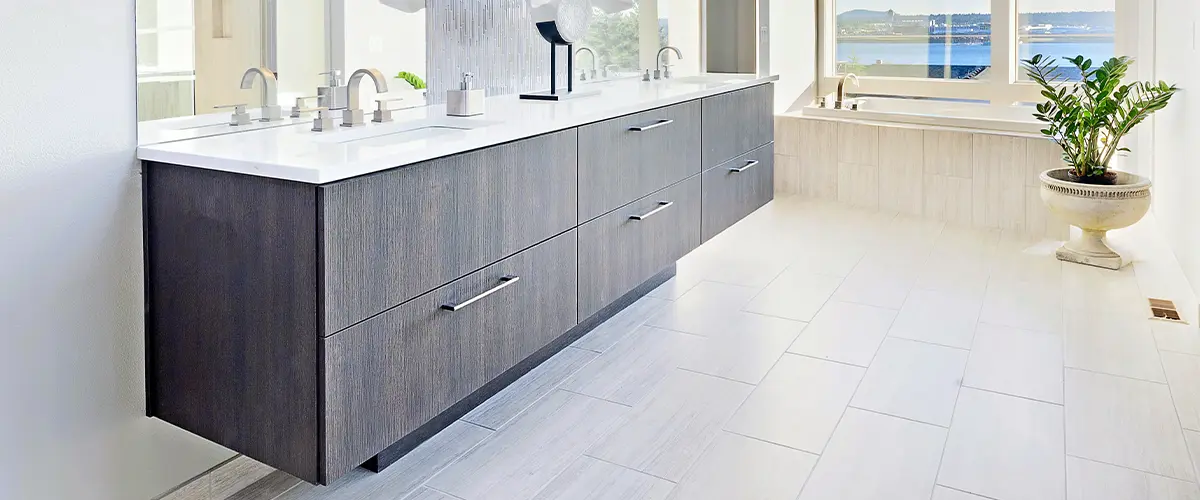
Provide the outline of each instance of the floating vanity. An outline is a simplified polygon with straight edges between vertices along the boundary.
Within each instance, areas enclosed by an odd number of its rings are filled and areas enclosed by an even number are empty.
[[[278,127],[138,148],[144,171],[149,414],[310,482],[328,484],[361,464],[378,471],[673,275],[678,259],[773,198],[773,77],[723,75],[662,82],[623,81],[597,85],[600,96],[559,103],[519,101],[514,95],[487,98],[487,115],[471,118],[448,118],[442,105],[396,111],[393,121],[316,133],[303,126]]]

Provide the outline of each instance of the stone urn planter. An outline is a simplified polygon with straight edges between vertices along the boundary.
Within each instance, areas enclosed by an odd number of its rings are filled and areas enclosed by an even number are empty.
[[[1116,270],[1121,268],[1125,263],[1120,255],[1107,245],[1106,236],[1108,231],[1127,227],[1139,221],[1149,211],[1151,200],[1150,190],[1151,184],[1149,179],[1129,173],[1116,171],[1116,183],[1109,185],[1085,184],[1069,180],[1069,168],[1047,170],[1041,174],[1041,197],[1051,212],[1069,224],[1081,228],[1082,234],[1065,243],[1055,254],[1059,260]]]
[[[1121,144],[1132,129],[1168,104],[1179,87],[1163,82],[1126,82],[1132,59],[1124,56],[1111,58],[1097,65],[1082,55],[1066,59],[1082,79],[1076,84],[1055,58],[1038,54],[1022,62],[1027,76],[1041,88],[1041,95],[1048,100],[1037,104],[1033,117],[1046,125],[1041,134],[1053,140],[1062,150],[1065,168],[1047,170],[1040,175],[1042,198],[1051,212],[1068,223],[1082,229],[1082,235],[1064,244],[1056,253],[1059,260],[1117,270],[1124,264],[1122,258],[1106,242],[1107,231],[1126,227],[1138,222],[1150,208],[1150,181],[1143,177],[1110,169],[1114,156],[1131,151]]]

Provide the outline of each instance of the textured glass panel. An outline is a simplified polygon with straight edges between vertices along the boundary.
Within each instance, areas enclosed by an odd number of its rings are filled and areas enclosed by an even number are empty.
[[[475,73],[477,82],[481,82],[489,96],[549,89],[550,45],[539,35],[529,14],[525,0],[428,0],[427,33],[428,100],[435,103],[444,102],[446,90],[457,89],[463,72]],[[560,86],[565,87],[567,48],[562,46],[558,50]]]

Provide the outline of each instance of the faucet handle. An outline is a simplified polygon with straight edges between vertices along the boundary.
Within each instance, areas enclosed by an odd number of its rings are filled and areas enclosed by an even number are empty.
[[[229,123],[232,126],[239,126],[249,124],[251,120],[249,115],[246,111],[247,104],[243,103],[238,104],[218,105],[213,107],[213,109],[228,109],[232,108],[234,110]]]
[[[380,99],[376,99],[376,108],[373,113],[372,121],[376,123],[385,123],[393,121],[392,110],[389,103],[401,101],[405,99],[397,97],[399,98]]]
[[[304,109],[300,112],[311,112],[315,111],[317,114],[313,121],[312,132],[321,132],[332,129],[334,128],[333,123],[332,112],[327,107],[321,106],[320,107]]]
[[[305,106],[308,100],[318,99],[320,96],[304,96],[300,97],[296,97],[294,106],[291,109],[290,118],[297,118],[301,117],[301,113],[309,111]]]

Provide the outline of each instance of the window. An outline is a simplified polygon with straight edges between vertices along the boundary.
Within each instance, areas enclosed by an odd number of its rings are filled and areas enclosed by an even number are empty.
[[[1039,53],[1059,59],[1065,67],[1071,65],[1063,59],[1080,55],[1099,61],[1117,54],[1118,11],[1138,9],[1138,0],[818,0],[820,94],[833,93],[841,76],[853,72],[861,82],[855,93],[917,97],[977,100],[1006,103],[1039,101],[1039,94],[1021,69],[1020,60]],[[1078,79],[1080,75],[1066,71],[1068,78]]]
[[[985,77],[991,65],[991,25],[989,0],[950,1],[926,2],[928,7],[907,12],[892,10],[878,11],[864,8],[875,2],[863,0],[836,0],[836,69],[838,74],[851,73],[861,76],[951,79],[980,79]]]
[[[1080,55],[1098,62],[1113,57],[1115,51],[1116,11],[1115,0],[1090,0],[1085,5],[1077,5],[1082,10],[1064,11],[1046,11],[1050,4],[1056,3],[1043,0],[1018,0],[1018,53],[1021,60],[1027,59],[1037,54],[1053,57],[1062,62],[1064,75],[1073,80],[1080,80],[1082,75],[1064,60]],[[1017,71],[1021,79],[1028,79],[1024,71]]]

